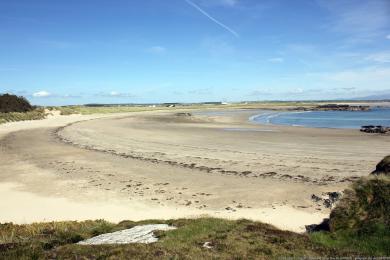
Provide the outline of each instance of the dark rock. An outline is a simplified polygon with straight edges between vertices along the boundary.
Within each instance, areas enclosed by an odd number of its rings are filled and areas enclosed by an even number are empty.
[[[366,111],[370,110],[370,107],[368,106],[355,106],[345,105],[331,104],[327,104],[325,105],[321,105],[314,108],[313,110],[322,111]]]
[[[181,112],[179,113],[174,114],[177,116],[190,117],[193,115],[191,113]]]
[[[372,133],[385,134],[390,133],[390,127],[381,126],[377,126],[369,125],[367,126],[362,126],[360,130],[362,132],[368,133]]]
[[[319,224],[305,225],[306,231],[308,233],[310,233],[322,231],[330,231],[329,220],[330,219],[326,218]]]
[[[340,198],[341,198],[342,194],[341,192],[328,192],[327,195],[329,196],[329,200],[333,203],[337,202]]]
[[[331,208],[333,204],[330,199],[325,199],[323,203],[326,208]]]
[[[311,198],[314,202],[318,202],[322,200],[323,199],[318,196],[314,194],[312,194]]]
[[[314,194],[312,194],[311,199],[312,201],[317,202],[322,202],[323,205],[327,208],[332,208],[335,203],[341,198],[342,193],[340,192],[326,192],[328,193],[323,193],[324,196],[322,197],[320,197]],[[324,197],[325,196],[329,197],[328,198]]]

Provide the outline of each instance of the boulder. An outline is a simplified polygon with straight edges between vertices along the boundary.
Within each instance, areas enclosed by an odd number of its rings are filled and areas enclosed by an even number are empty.
[[[325,218],[320,224],[316,224],[308,225],[305,226],[307,234],[308,233],[310,233],[322,231],[330,231],[329,220],[329,218]]]
[[[174,115],[181,117],[179,116],[186,117],[190,117],[193,115],[191,113],[183,112],[179,112],[181,113],[177,113]]]
[[[77,244],[84,245],[96,245],[119,244],[142,243],[147,244],[157,242],[158,238],[154,236],[153,232],[158,230],[162,231],[166,231],[176,229],[175,227],[169,226],[165,224],[156,224],[152,225],[146,225],[133,227],[133,228],[111,233],[103,234],[80,242]]]
[[[366,125],[368,126],[362,126],[360,130],[361,132],[370,133],[385,134],[390,133],[390,127],[380,126]]]

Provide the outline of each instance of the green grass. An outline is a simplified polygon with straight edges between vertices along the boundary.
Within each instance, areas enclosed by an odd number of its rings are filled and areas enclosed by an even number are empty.
[[[274,259],[284,256],[311,256],[360,255],[359,251],[344,250],[340,248],[335,249],[324,246],[316,241],[311,241],[308,235],[278,230],[272,226],[247,220],[232,221],[212,218],[203,218],[199,219],[184,219],[164,221],[153,220],[139,222],[125,221],[118,224],[112,224],[101,220],[97,221],[45,223],[25,225],[4,224],[0,226],[0,259],[43,259],[48,258],[71,259],[116,259],[120,258],[149,259],[157,257],[165,259]],[[176,226],[177,230],[155,233],[161,239],[157,243],[146,245],[140,244],[93,246],[82,246],[75,243],[84,239],[104,233],[130,228],[134,226],[149,223],[165,223]],[[202,246],[206,242],[212,242],[213,249],[207,249]]]
[[[312,240],[320,245],[324,246],[328,248],[349,250],[361,252],[362,254],[372,256],[390,256],[390,233],[389,228],[384,225],[379,224],[375,224],[368,227],[370,229],[368,233],[366,229],[366,231],[352,230],[342,230],[334,232],[322,232],[314,233],[310,235]]]
[[[390,256],[390,177],[380,176],[382,177],[372,177],[362,178],[354,183],[350,189],[346,190],[342,199],[331,213],[330,218],[330,224],[331,232],[325,232],[315,233],[311,235],[313,241],[329,248],[346,248],[352,250],[357,250],[367,255],[378,256]]]
[[[16,112],[6,113],[0,113],[0,124],[10,122],[22,121],[29,120],[38,120],[43,119],[47,116],[44,110],[45,109],[39,108],[32,111],[20,113]]]

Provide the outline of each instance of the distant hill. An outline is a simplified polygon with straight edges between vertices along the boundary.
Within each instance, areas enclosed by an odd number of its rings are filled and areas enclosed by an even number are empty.
[[[362,97],[355,98],[352,100],[390,100],[390,90],[389,92],[381,94],[373,95]]]

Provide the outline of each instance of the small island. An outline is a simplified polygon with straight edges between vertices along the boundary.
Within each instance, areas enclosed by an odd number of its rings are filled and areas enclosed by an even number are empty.
[[[370,111],[370,106],[357,105],[337,104],[326,104],[324,105],[319,105],[315,107],[299,107],[293,110],[304,111]]]

